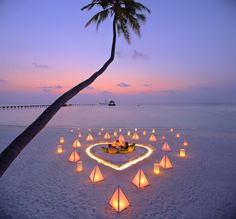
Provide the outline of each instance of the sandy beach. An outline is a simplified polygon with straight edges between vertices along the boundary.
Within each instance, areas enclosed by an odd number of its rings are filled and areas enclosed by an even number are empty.
[[[236,161],[235,156],[236,134],[231,132],[216,132],[195,130],[176,130],[171,134],[168,129],[156,129],[156,136],[159,142],[151,143],[147,140],[152,130],[147,128],[148,136],[142,136],[138,143],[150,143],[154,149],[153,155],[143,161],[122,171],[115,170],[100,164],[98,164],[105,178],[104,181],[92,184],[88,177],[94,166],[99,163],[87,156],[85,150],[89,143],[85,141],[89,130],[81,128],[82,138],[79,139],[82,145],[78,150],[85,169],[80,173],[76,173],[74,164],[67,161],[72,149],[72,144],[78,132],[74,127],[74,133],[70,133],[68,128],[47,127],[39,134],[21,154],[2,178],[0,182],[0,218],[7,218],[234,218],[236,206],[236,191],[235,187],[236,175]],[[108,202],[117,185],[121,187],[130,202],[131,206],[119,214],[112,209]],[[1,150],[25,127],[21,126],[1,125],[0,130],[0,140]],[[161,175],[157,176],[153,174],[153,163],[159,161],[165,153],[175,165],[173,169],[167,170],[161,169]],[[143,170],[151,186],[140,190],[132,184],[132,180],[139,168]],[[183,139],[187,139],[190,145],[186,148],[187,158],[181,159],[178,155]],[[65,136],[64,153],[60,155],[56,154],[56,145],[60,136]],[[163,133],[171,147],[172,152],[165,152],[161,151],[162,142],[161,137]],[[95,138],[94,142],[103,140],[102,136],[97,135],[98,129],[93,129],[91,133]],[[181,138],[177,139],[174,135],[177,131],[181,133]],[[132,142],[125,134],[128,129],[123,129],[124,138]],[[104,129],[109,131],[111,135],[115,129]],[[135,127],[129,127],[132,132]],[[139,131],[141,137],[141,127]]]

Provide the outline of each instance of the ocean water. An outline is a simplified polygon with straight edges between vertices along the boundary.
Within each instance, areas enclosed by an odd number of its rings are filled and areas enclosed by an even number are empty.
[[[190,130],[193,129],[234,132],[236,133],[236,105],[223,105],[215,104],[209,105],[200,104],[196,105],[143,105],[139,106],[135,105],[121,105],[113,107],[99,105],[95,106],[63,107],[46,126],[51,127],[66,127],[73,128],[77,127],[86,128],[92,127],[93,128],[131,128],[135,127],[140,128],[157,128],[164,129],[172,127],[180,129],[186,129]],[[30,124],[33,120],[37,118],[44,109],[24,109],[22,110],[0,110],[0,125],[13,125],[26,126]]]

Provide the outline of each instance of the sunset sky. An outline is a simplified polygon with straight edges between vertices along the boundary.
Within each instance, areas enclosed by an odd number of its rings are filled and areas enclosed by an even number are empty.
[[[121,36],[117,42],[117,48],[116,59],[105,73],[88,88],[71,101],[75,103],[97,103],[112,99],[122,103],[148,103],[171,102],[236,102],[236,3],[232,0],[139,0],[151,9],[151,14],[147,16],[147,22],[142,28],[142,38],[132,35],[132,42],[129,46]],[[49,103],[61,94],[86,78],[99,69],[109,56],[112,37],[111,20],[103,23],[97,33],[95,26],[84,28],[85,23],[97,10],[90,12],[80,11],[81,7],[90,2],[89,0],[42,0],[38,1],[28,0],[0,0],[0,104],[27,103]]]

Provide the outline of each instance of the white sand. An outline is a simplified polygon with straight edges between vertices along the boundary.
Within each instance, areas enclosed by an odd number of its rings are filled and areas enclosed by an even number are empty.
[[[88,175],[97,162],[88,157],[85,151],[87,144],[84,140],[86,131],[82,129],[83,137],[81,141],[83,146],[78,150],[84,165],[84,171],[79,174],[75,172],[75,165],[67,161],[75,135],[68,132],[68,129],[58,128],[46,128],[35,138],[21,154],[6,173],[0,180],[0,218],[102,218],[220,218],[232,218],[236,212],[236,182],[236,137],[235,133],[230,133],[203,131],[179,131],[189,141],[189,145],[186,149],[188,159],[180,159],[177,155],[182,139],[178,140],[166,130],[160,131],[166,133],[167,140],[173,150],[167,154],[174,164],[174,168],[170,170],[162,170],[161,176],[155,176],[152,171],[153,163],[160,160],[165,153],[160,150],[162,145],[160,142],[152,144],[156,149],[149,158],[123,171],[119,171],[100,165],[100,168],[106,180],[93,185],[89,180]],[[132,205],[120,214],[116,213],[107,203],[117,185],[120,185]],[[4,148],[24,127],[0,126],[0,151]],[[139,168],[142,168],[151,185],[141,191],[133,185],[131,181]],[[64,145],[65,153],[59,156],[55,152],[57,141],[59,136],[64,136],[66,141]],[[147,138],[142,138],[141,142],[148,142]],[[156,134],[160,138],[161,134]]]

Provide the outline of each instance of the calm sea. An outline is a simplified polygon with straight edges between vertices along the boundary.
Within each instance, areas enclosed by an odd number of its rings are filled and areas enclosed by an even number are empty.
[[[150,128],[169,128],[171,127],[183,129],[200,129],[236,132],[236,105],[221,105],[217,104],[211,105],[197,104],[199,105],[139,105],[141,106],[133,105],[122,105],[113,107],[105,106],[90,106],[68,107],[63,107],[47,125],[51,127],[72,127],[70,128],[78,127],[87,128],[91,127],[96,128],[118,128],[122,127],[127,128],[131,127]],[[21,110],[0,110],[0,125],[16,125],[25,126],[30,124],[45,109],[23,109]]]

